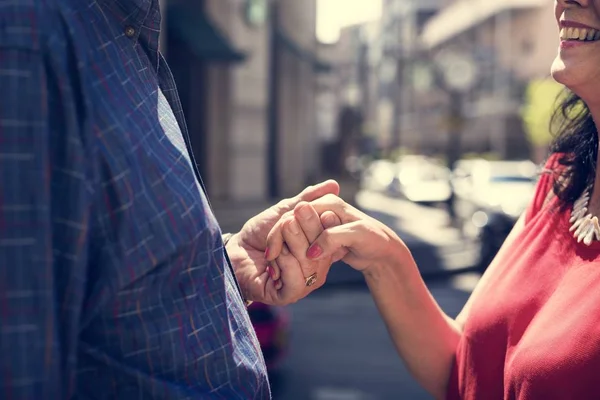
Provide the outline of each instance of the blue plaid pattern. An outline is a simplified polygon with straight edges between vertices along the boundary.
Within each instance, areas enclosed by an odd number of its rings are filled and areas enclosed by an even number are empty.
[[[261,351],[225,256],[220,230],[211,212],[190,154],[183,114],[170,71],[157,50],[160,18],[157,0],[5,0],[0,3],[0,249],[0,399],[269,399],[270,393]]]

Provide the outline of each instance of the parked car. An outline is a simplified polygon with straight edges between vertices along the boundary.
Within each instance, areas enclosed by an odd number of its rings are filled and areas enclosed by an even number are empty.
[[[363,189],[382,192],[386,191],[394,177],[395,171],[395,164],[388,160],[374,160],[361,172],[361,186]]]
[[[388,188],[388,192],[393,195],[403,197],[415,203],[432,204],[446,203],[452,194],[450,184],[451,172],[447,167],[434,160],[425,157],[417,156],[412,156],[404,159],[396,164],[396,170],[393,179]]]
[[[277,372],[281,363],[288,351],[290,331],[289,316],[284,308],[271,306],[261,303],[254,302],[248,308],[249,316],[256,333],[268,370],[270,374]]]
[[[455,192],[455,214],[464,235],[476,240],[480,244],[479,265],[481,269],[485,269],[494,257],[518,218],[525,209],[533,197],[537,178],[537,168],[531,161],[493,161],[477,160],[471,162],[459,163],[454,173],[452,184]]]
[[[485,219],[485,223],[479,230],[478,240],[479,244],[479,252],[476,266],[479,271],[484,272],[493,260],[516,223],[518,216],[507,214],[501,211],[488,210]]]

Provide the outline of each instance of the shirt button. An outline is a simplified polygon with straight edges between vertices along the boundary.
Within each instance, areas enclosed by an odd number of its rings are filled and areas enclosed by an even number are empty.
[[[136,33],[136,32],[135,28],[129,26],[125,28],[125,35],[130,38],[134,37]]]

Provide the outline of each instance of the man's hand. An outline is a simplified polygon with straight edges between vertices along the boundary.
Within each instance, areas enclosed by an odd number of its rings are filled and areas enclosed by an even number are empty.
[[[295,197],[283,200],[277,204],[249,220],[243,227],[239,233],[235,234],[227,244],[227,251],[245,299],[275,305],[284,305],[294,302],[307,295],[310,291],[303,284],[298,286],[296,281],[286,283],[280,279],[280,268],[272,268],[266,260],[269,254],[265,254],[266,249],[267,235],[284,214],[293,210],[299,202],[310,202],[329,194],[339,195],[339,186],[337,182],[330,180],[314,186],[308,187]],[[290,271],[298,273],[298,269],[291,266]],[[287,289],[281,290],[284,284]]]

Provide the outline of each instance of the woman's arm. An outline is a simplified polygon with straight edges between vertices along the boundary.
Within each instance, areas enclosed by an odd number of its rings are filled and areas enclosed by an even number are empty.
[[[397,350],[410,372],[421,385],[438,400],[444,398],[454,359],[455,351],[462,332],[458,324],[442,311],[423,282],[416,264],[411,261],[391,262],[372,267],[364,272],[364,276]]]

